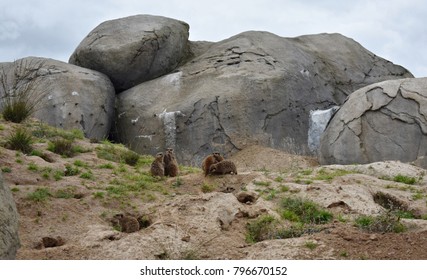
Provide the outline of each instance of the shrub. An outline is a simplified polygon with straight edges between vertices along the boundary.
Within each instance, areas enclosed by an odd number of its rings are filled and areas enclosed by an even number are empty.
[[[80,169],[69,164],[66,164],[64,174],[64,176],[71,176],[78,175],[80,173]]]
[[[60,138],[56,138],[50,142],[48,146],[48,150],[60,155],[67,157],[72,157],[74,154],[73,145],[72,141],[66,139]]]
[[[10,149],[20,151],[25,154],[27,154],[31,153],[32,149],[31,144],[32,140],[32,136],[23,128],[19,127],[9,136],[6,143],[6,147]]]
[[[399,233],[405,231],[406,227],[400,222],[400,218],[391,211],[387,211],[377,216],[368,216],[362,215],[355,219],[356,226],[360,228],[369,232],[376,232],[381,233],[392,232]]]
[[[282,213],[282,217],[286,219],[290,219],[291,221],[298,222],[307,223],[322,224],[330,221],[334,217],[331,213],[325,210],[319,208],[314,202],[297,198],[288,198],[290,197],[282,199],[281,206],[284,209]]]
[[[47,188],[38,188],[32,193],[28,194],[27,198],[35,202],[43,202],[47,200],[51,195],[51,194]]]
[[[246,240],[249,243],[254,243],[262,241],[268,239],[272,239],[275,235],[276,230],[275,225],[277,222],[275,218],[273,216],[269,215],[265,215],[258,218],[254,221],[247,224],[246,229],[247,229]]]
[[[202,192],[204,193],[208,193],[213,191],[217,188],[213,185],[211,185],[204,183],[201,188]]]
[[[11,122],[20,123],[27,119],[32,114],[39,109],[40,102],[50,89],[50,85],[46,82],[42,83],[43,78],[39,76],[38,71],[43,67],[44,63],[36,60],[35,59],[29,60],[22,59],[22,60],[14,62],[10,69],[13,69],[13,72],[2,67],[0,70],[0,91],[2,97],[0,106],[4,119]]]
[[[101,145],[96,148],[97,154],[98,157],[104,159],[120,163],[125,163],[129,165],[134,166],[137,164],[140,157],[140,155],[128,149],[122,145],[120,144],[114,144],[107,142],[103,141],[103,145]]]

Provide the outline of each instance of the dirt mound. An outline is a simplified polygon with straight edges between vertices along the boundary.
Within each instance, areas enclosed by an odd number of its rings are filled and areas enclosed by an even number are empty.
[[[232,160],[236,163],[238,170],[247,171],[274,171],[278,172],[285,171],[292,171],[309,168],[310,167],[318,166],[318,162],[316,158],[289,154],[288,153],[270,148],[254,145],[255,146],[250,146],[237,153],[230,158]]]

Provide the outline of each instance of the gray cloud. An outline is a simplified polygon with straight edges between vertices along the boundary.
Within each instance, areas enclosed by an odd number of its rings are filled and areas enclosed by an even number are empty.
[[[66,61],[83,38],[94,28],[103,21],[137,14],[149,14],[160,15],[182,20],[190,24],[190,40],[199,40],[218,41],[248,30],[259,30],[268,31],[284,37],[293,37],[306,34],[327,33],[340,33],[357,41],[369,50],[378,55],[407,68],[417,77],[427,76],[427,56],[424,51],[427,41],[425,26],[427,15],[427,7],[422,0],[383,0],[377,1],[361,0],[352,2],[335,0],[317,1],[313,0],[303,1],[280,0],[254,1],[227,1],[223,0],[211,1],[172,0],[168,1],[113,0],[105,1],[70,0],[62,1],[50,0],[32,1],[17,0],[8,2],[0,1],[0,61],[10,61],[27,56],[41,56]]]

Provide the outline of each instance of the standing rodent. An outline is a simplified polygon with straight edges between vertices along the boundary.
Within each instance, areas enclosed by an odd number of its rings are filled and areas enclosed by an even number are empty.
[[[178,175],[179,171],[178,163],[175,157],[174,152],[172,148],[168,148],[166,151],[166,153],[164,156],[164,172],[165,176],[175,177]]]
[[[132,233],[140,230],[140,226],[138,220],[134,217],[129,215],[119,214],[115,214],[112,220],[113,226],[119,226],[121,232]]]
[[[212,154],[206,157],[205,158],[202,163],[202,168],[205,173],[205,177],[206,176],[209,174],[210,166],[213,164],[223,161],[224,159],[219,152],[213,152]]]
[[[237,169],[235,165],[232,161],[228,160],[224,160],[217,163],[211,165],[209,170],[209,174],[214,175],[232,174],[237,175]]]
[[[157,153],[154,161],[152,162],[150,170],[152,176],[158,176],[163,177],[165,174],[164,160],[164,156],[163,153],[159,152],[161,153]]]

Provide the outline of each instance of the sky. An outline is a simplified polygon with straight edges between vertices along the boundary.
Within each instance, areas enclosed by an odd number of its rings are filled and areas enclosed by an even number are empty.
[[[406,68],[416,77],[427,77],[427,3],[423,0],[355,0],[351,1],[335,0],[234,0],[214,0],[208,1],[198,0],[28,0],[0,0],[0,62],[13,61],[26,56],[35,56],[51,58],[67,62],[70,56],[78,45],[91,30],[104,21],[139,14],[147,14],[164,16],[184,21],[190,25],[190,41],[221,41],[242,32],[251,30],[266,31],[285,37],[294,37],[302,35],[324,33],[340,33],[355,40],[371,52]]]

